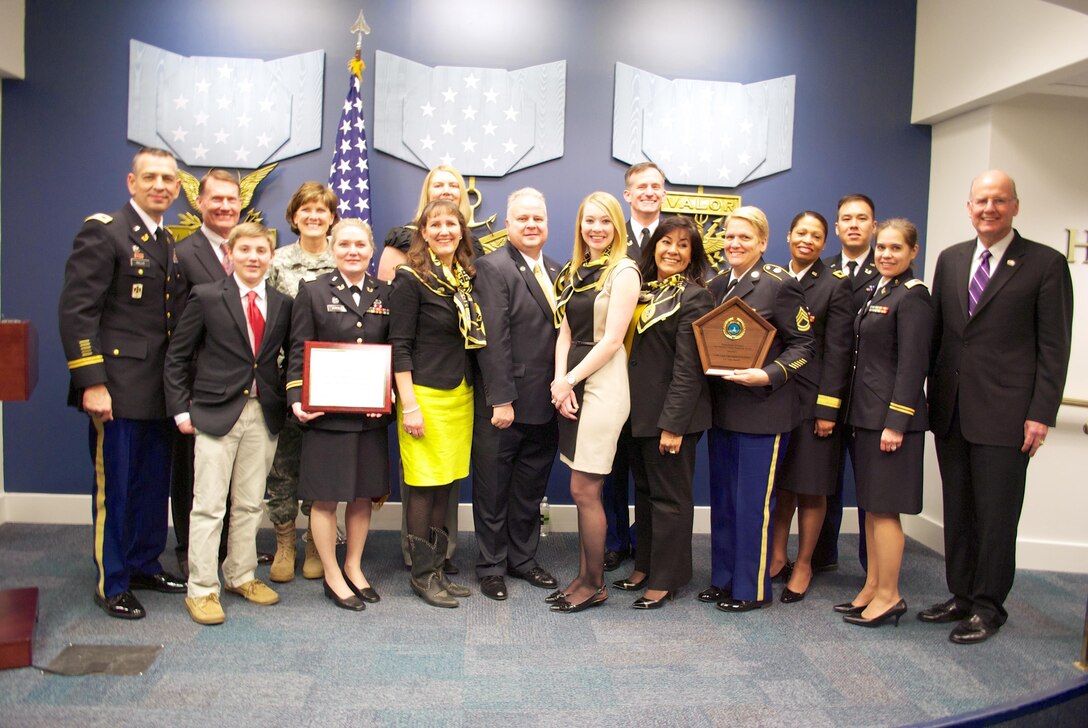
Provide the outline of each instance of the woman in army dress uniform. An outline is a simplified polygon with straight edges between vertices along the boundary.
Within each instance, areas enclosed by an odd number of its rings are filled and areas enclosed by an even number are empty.
[[[851,452],[859,507],[865,509],[868,566],[865,585],[851,601],[835,607],[849,623],[876,628],[891,618],[897,623],[908,607],[897,590],[904,545],[900,513],[918,514],[922,507],[924,431],[929,427],[923,385],[928,373],[934,313],[928,289],[922,281],[914,278],[911,265],[918,252],[917,228],[905,219],[893,218],[880,223],[873,258],[882,277],[870,300],[862,307],[855,321],[855,351],[847,421],[854,431]]]
[[[372,502],[389,494],[388,427],[391,416],[312,412],[303,411],[301,401],[305,342],[310,341],[362,343],[386,343],[388,338],[390,286],[371,277],[366,271],[375,251],[371,226],[359,219],[345,219],[332,229],[331,247],[337,270],[300,284],[293,309],[287,397],[294,414],[303,425],[300,456],[299,497],[313,501],[310,516],[313,541],[324,568],[324,594],[339,607],[359,611],[380,598],[361,571],[361,559],[370,524]],[[338,502],[346,502],[346,554],[343,572],[338,565],[335,552],[337,536],[336,511]]]

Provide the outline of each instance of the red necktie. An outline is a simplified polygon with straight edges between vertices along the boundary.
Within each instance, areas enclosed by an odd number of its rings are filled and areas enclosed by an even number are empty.
[[[220,247],[223,255],[222,264],[221,262],[224,271],[227,275],[231,275],[233,272],[233,266],[230,254],[230,249],[227,243],[223,242]]]
[[[248,303],[247,308],[247,316],[249,324],[253,334],[253,348],[255,357],[258,354],[261,346],[265,325],[265,320],[257,305],[257,293],[251,290],[247,294]]]

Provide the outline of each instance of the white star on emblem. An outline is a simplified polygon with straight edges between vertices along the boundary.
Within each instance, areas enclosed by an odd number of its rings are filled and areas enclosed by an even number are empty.
[[[666,115],[662,121],[662,127],[666,129],[671,129],[673,126],[673,119],[670,115]]]
[[[221,96],[216,100],[218,109],[221,110],[227,109],[230,105],[231,101],[229,98]]]
[[[349,151],[351,147],[350,141],[346,138],[343,138],[340,144],[340,152],[345,153]]]
[[[342,123],[340,127],[340,131],[345,134],[349,132],[351,128],[350,122],[345,118]]]
[[[346,214],[350,210],[350,206],[347,200],[342,198],[338,204],[338,210],[342,213]]]
[[[235,161],[247,162],[250,153],[244,146],[235,150]]]
[[[365,159],[359,158],[361,159],[357,159],[355,165],[360,172],[367,170],[368,166],[368,161]]]
[[[490,103],[495,103],[497,99],[498,93],[494,89],[490,89],[484,93],[486,101]]]
[[[741,130],[746,134],[750,134],[753,125],[751,121],[746,119],[740,123]]]
[[[428,134],[427,136],[419,140],[424,150],[431,150],[435,142],[435,140]]]
[[[665,162],[670,161],[672,157],[672,153],[671,149],[666,149],[662,151],[661,156],[662,161]]]
[[[751,157],[746,151],[738,155],[738,160],[741,165],[747,165],[750,161]]]
[[[361,153],[366,152],[367,146],[365,141],[361,138],[358,138],[354,145],[357,150]]]
[[[359,199],[355,205],[360,212],[367,210],[369,206],[368,200],[363,199]]]
[[[257,137],[258,147],[264,148],[269,146],[271,138],[268,134],[262,133]]]
[[[236,120],[237,125],[241,128],[248,128],[249,124],[252,119],[248,115],[243,112],[241,116],[237,117]]]
[[[259,102],[260,111],[265,112],[270,112],[273,106],[273,102],[267,97]]]
[[[519,111],[517,110],[511,105],[504,112],[507,120],[516,121]]]
[[[471,73],[463,79],[467,88],[477,88],[477,86],[479,79],[474,73]]]
[[[719,179],[728,179],[731,175],[731,170],[724,163],[718,170]]]
[[[203,146],[202,144],[198,144],[193,150],[195,160],[196,159],[205,159],[208,149]]]
[[[188,132],[179,125],[176,129],[172,131],[173,139],[174,142],[184,141],[186,136],[187,136]]]
[[[492,155],[488,154],[489,155],[482,160],[486,168],[491,169],[495,169],[496,159]]]
[[[196,126],[205,126],[209,117],[208,113],[203,112],[195,114],[194,119]]]
[[[237,86],[243,93],[248,94],[251,92],[253,86],[252,82],[248,80],[238,82]]]
[[[350,163],[346,159],[342,159],[338,166],[341,173],[346,173],[350,171],[351,167]]]
[[[447,154],[445,154],[439,158],[440,162],[445,165],[452,166],[455,158]]]
[[[489,121],[482,126],[485,135],[494,135],[497,126]]]
[[[470,105],[463,109],[462,112],[466,120],[475,120],[477,110]]]
[[[451,122],[447,120],[441,126],[444,135],[452,135],[456,127]]]
[[[518,144],[514,142],[512,138],[511,138],[502,144],[506,152],[512,154],[517,150]]]
[[[339,192],[342,194],[350,190],[350,184],[346,178],[341,178],[338,187]]]
[[[359,192],[364,192],[368,191],[369,183],[367,179],[360,178],[356,183],[356,187]]]
[[[186,108],[189,100],[182,95],[178,96],[172,100],[175,104],[175,110],[179,109]]]
[[[360,117],[355,120],[353,125],[361,134],[365,129],[365,121]]]
[[[442,94],[446,102],[450,103],[454,102],[458,92],[451,88],[447,88]]]
[[[205,80],[206,79],[202,79],[196,83],[196,89],[198,93],[206,93],[210,87],[210,83]]]
[[[217,68],[219,75],[220,79],[229,79],[233,71],[232,67],[224,63],[223,65]]]
[[[216,143],[225,144],[230,135],[222,127],[219,131],[215,132]]]
[[[423,104],[420,108],[423,116],[428,117],[433,117],[433,113],[436,108],[428,103]]]
[[[700,152],[699,156],[700,162],[705,163],[710,163],[710,156],[709,152],[704,149]]]
[[[682,163],[679,168],[679,172],[682,177],[686,176],[690,173],[691,167],[686,163]]]
[[[476,142],[470,138],[463,141],[462,145],[465,151],[470,153],[475,151]]]

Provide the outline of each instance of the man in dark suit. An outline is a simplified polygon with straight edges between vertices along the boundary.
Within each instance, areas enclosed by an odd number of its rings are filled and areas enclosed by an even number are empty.
[[[550,400],[550,385],[554,375],[555,324],[553,283],[560,267],[542,253],[548,234],[546,202],[541,192],[525,187],[509,195],[507,209],[508,244],[476,261],[475,291],[488,334],[488,346],[476,352],[483,385],[476,388],[476,412],[473,436],[473,512],[479,555],[476,568],[483,595],[500,601],[508,597],[504,573],[543,588],[555,588],[557,580],[537,563],[535,558],[540,534],[539,511],[559,443],[555,409]]]
[[[230,232],[238,223],[241,209],[239,181],[226,170],[211,169],[200,181],[197,203],[202,219],[201,227],[176,245],[177,257],[188,287],[225,279],[233,270],[227,245]],[[188,576],[189,517],[192,506],[193,486],[194,436],[179,433],[174,440],[171,479],[171,510],[177,544],[175,550],[178,563],[184,576]],[[224,557],[228,535],[229,506],[225,524],[219,556]]]
[[[1014,581],[1017,527],[1024,497],[1027,466],[1056,420],[1068,368],[1072,321],[1072,283],[1066,259],[1052,248],[1023,238],[1011,226],[1020,206],[1012,178],[994,169],[974,179],[967,208],[978,238],[947,248],[938,259],[932,287],[936,312],[935,358],[929,381],[929,408],[943,485],[946,579],[952,599],[919,612],[919,620],[934,623],[959,622],[950,634],[950,641],[963,644],[981,642],[993,635],[1008,618],[1003,603]]]
[[[69,402],[90,416],[90,450],[94,473],[93,487],[94,559],[97,569],[94,599],[111,617],[141,619],[146,612],[130,589],[184,592],[184,583],[163,571],[158,559],[166,544],[170,446],[174,428],[167,417],[161,372],[169,338],[177,319],[175,312],[186,287],[176,259],[173,239],[163,225],[163,215],[181,191],[175,158],[162,149],[143,148],[135,155],[127,183],[132,200],[112,216],[100,212],[85,219],[66,265],[59,307],[60,336],[70,372]]]
[[[841,254],[824,258],[823,262],[833,271],[842,271],[850,281],[853,312],[857,313],[873,293],[881,277],[874,263],[872,242],[877,225],[874,202],[867,195],[856,193],[843,196],[839,201],[835,229],[841,243]],[[838,540],[842,518],[843,475],[849,456],[845,438],[836,493],[827,498],[827,508],[823,526],[812,559],[813,571],[831,571],[838,567]],[[867,567],[865,541],[864,512],[859,509],[859,560],[863,569]]]
[[[602,495],[605,505],[607,528],[605,560],[605,571],[615,570],[626,558],[634,556],[635,534],[629,517],[630,513],[629,475],[630,471],[628,453],[632,443],[629,422],[621,432],[611,474],[605,480]],[[638,262],[644,248],[657,228],[665,195],[665,178],[659,167],[650,161],[631,165],[625,174],[624,200],[629,204],[630,215],[626,223],[627,245],[626,252],[629,257]]]
[[[193,620],[201,624],[220,624],[226,619],[219,602],[218,548],[228,491],[232,502],[230,535],[223,571],[225,588],[258,605],[278,603],[278,595],[255,576],[257,560],[255,537],[262,511],[264,489],[286,413],[283,369],[278,361],[286,348],[292,300],[264,283],[275,247],[271,234],[262,224],[246,223],[235,227],[228,241],[234,271],[230,278],[194,287],[167,354],[164,374],[167,408],[182,433],[196,435],[194,501],[191,515],[187,609]]]

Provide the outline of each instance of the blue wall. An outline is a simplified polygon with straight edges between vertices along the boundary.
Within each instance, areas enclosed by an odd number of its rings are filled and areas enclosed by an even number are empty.
[[[485,0],[451,3],[434,0],[369,0],[364,8],[373,33],[364,40],[366,116],[372,120],[373,54],[377,48],[429,65],[465,65],[516,68],[558,60],[568,61],[565,157],[497,180],[477,180],[485,201],[476,218],[504,212],[505,195],[519,186],[538,186],[549,199],[551,235],[546,251],[562,261],[569,257],[574,214],[582,196],[598,188],[621,194],[624,164],[610,158],[613,69],[617,60],[666,77],[752,82],[793,74],[797,77],[793,169],[730,191],[767,211],[773,229],[768,260],[786,262],[785,226],[796,211],[813,207],[833,219],[839,195],[862,190],[876,199],[878,217],[905,216],[918,223],[924,238],[929,166],[929,128],[910,125],[915,16],[915,0],[821,0],[680,0],[670,3],[642,0]],[[85,418],[65,405],[67,373],[57,333],[56,310],[63,269],[74,234],[88,213],[117,210],[126,198],[124,179],[135,146],[126,141],[128,42],[131,37],[180,54],[272,58],[319,49],[326,51],[323,149],[285,161],[261,187],[255,203],[289,242],[282,211],[300,181],[326,178],[355,37],[348,32],[361,4],[345,0],[236,2],[120,0],[26,3],[26,81],[3,81],[2,314],[35,321],[40,337],[40,381],[31,401],[4,406],[5,483],[8,492],[89,493]],[[413,211],[424,172],[403,162],[371,152],[373,223],[379,233],[404,222]],[[565,468],[557,468],[549,492],[555,502],[568,502]],[[701,460],[696,502],[706,503],[705,464]],[[187,206],[181,199],[167,216],[171,223]]]

